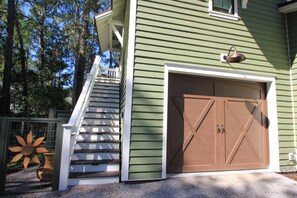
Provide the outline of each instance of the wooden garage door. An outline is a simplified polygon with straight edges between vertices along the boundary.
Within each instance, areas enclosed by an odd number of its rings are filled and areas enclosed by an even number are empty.
[[[219,79],[204,78],[200,77],[174,74],[169,74],[168,112],[167,153],[167,172],[190,172],[251,169],[266,168],[268,165],[268,136],[266,112],[265,85],[261,83],[253,83],[241,82]]]

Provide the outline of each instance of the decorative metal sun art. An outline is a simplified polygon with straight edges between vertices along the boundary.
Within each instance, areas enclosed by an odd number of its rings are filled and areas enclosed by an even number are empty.
[[[42,154],[48,152],[50,152],[45,148],[41,147],[37,147],[42,143],[45,138],[46,137],[41,137],[37,138],[33,143],[33,137],[32,132],[31,130],[27,136],[26,141],[20,136],[16,135],[16,138],[18,142],[21,146],[8,147],[10,151],[15,153],[19,153],[20,154],[15,155],[11,161],[10,160],[11,163],[19,161],[24,155],[23,165],[25,170],[27,168],[31,160],[31,157],[34,163],[39,164],[41,163],[37,155],[38,154]]]

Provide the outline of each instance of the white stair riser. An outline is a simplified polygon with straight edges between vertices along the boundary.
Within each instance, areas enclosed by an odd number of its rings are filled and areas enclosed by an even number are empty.
[[[115,91],[119,91],[119,87],[117,86],[118,87],[111,86],[97,85],[95,83],[94,88],[94,89],[99,90],[108,90],[112,91],[110,90]]]
[[[119,177],[100,177],[99,179],[97,178],[92,178],[76,179],[68,179],[68,184],[69,186],[82,185],[91,185],[104,184],[115,183],[119,183]]]
[[[100,94],[102,93],[96,93],[96,96],[92,95],[91,97],[92,98],[90,99],[99,97],[106,98],[120,98],[118,93],[114,94],[110,94],[104,93]]]
[[[110,126],[112,127],[106,126],[107,127],[93,126],[83,126],[80,128],[80,132],[120,132],[120,131],[119,127],[114,127]]]
[[[95,86],[102,86],[115,87],[119,87],[119,83],[108,82],[104,82],[96,81]]]
[[[98,160],[115,159],[119,159],[119,153],[74,153],[72,156],[72,160]]]
[[[105,134],[101,135],[91,134],[81,134],[78,136],[78,140],[120,140],[120,139],[119,135],[115,135]]]
[[[120,81],[120,78],[113,78],[105,77],[98,75],[97,77],[96,75],[96,80],[111,80]]]
[[[93,165],[89,164],[87,165],[71,165],[70,170],[70,172],[93,172],[110,171],[120,171],[119,164],[107,164]]]
[[[101,89],[97,89],[95,88],[91,94],[91,98],[93,96],[100,96],[102,94],[108,94],[115,95],[119,95],[119,91],[117,90],[111,90]]]
[[[114,103],[119,103],[119,99],[109,98],[90,98],[90,102],[99,102]]]
[[[82,123],[82,124],[93,125],[110,125],[108,126],[113,125],[119,125],[119,120],[111,120],[97,119],[99,120],[91,119],[84,119]]]
[[[106,113],[86,113],[84,117],[85,118],[103,118],[108,119],[106,118],[111,119],[119,119],[119,117],[120,117],[118,113],[115,114],[109,113],[104,114]]]
[[[100,79],[102,80],[96,79],[95,78],[95,83],[98,84],[111,84],[119,86],[120,85],[119,81],[115,80],[104,80]]]
[[[120,144],[118,143],[99,143],[101,144],[95,143],[78,143],[75,145],[75,149],[118,149],[120,148]]]
[[[119,108],[119,104],[117,103],[108,103],[98,102],[94,102],[90,101],[89,105],[91,106],[89,107],[108,107]]]
[[[119,113],[119,109],[118,107],[116,108],[100,107],[88,107],[86,111],[88,112],[88,111],[92,112],[96,112],[100,113],[100,112],[115,113]]]
[[[97,80],[99,79],[95,80],[96,85],[98,83],[100,83],[107,84],[105,83],[109,84],[113,84],[119,86],[120,85],[120,81],[114,80],[109,80],[111,81],[105,80]]]

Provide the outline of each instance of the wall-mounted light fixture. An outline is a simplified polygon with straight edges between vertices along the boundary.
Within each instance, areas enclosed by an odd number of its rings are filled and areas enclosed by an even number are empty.
[[[235,46],[232,46],[229,50],[228,55],[223,55],[222,59],[223,57],[223,61],[224,60],[228,63],[239,63],[245,60],[246,58],[243,54],[237,51]],[[234,49],[233,52],[234,53],[230,55],[230,53],[232,49]]]

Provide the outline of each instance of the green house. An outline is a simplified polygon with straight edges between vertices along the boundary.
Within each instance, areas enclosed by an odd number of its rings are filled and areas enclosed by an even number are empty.
[[[156,180],[193,174],[221,173],[226,171],[249,172],[279,172],[296,171],[297,73],[297,1],[270,0],[266,1],[249,0],[113,0],[111,8],[95,17],[102,52],[110,50],[120,67],[114,69],[104,69],[99,66],[100,57],[95,60],[94,67],[90,74],[81,97],[68,125],[64,125],[64,143],[62,161],[64,171],[60,175],[60,189],[64,189],[69,185],[106,183],[145,180]]]

